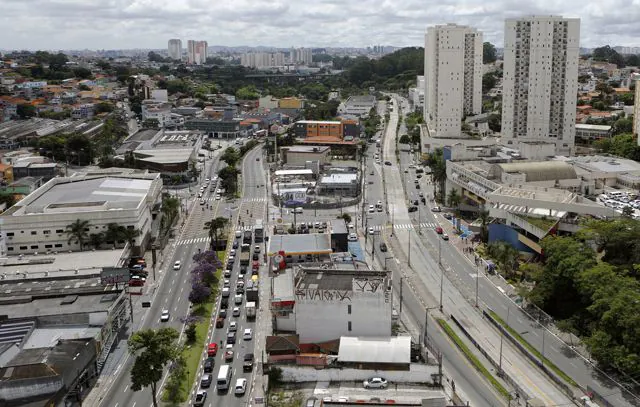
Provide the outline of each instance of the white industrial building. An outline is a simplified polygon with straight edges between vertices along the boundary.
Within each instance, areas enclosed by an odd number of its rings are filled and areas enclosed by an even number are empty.
[[[162,180],[159,173],[121,175],[85,175],[53,178],[0,215],[2,226],[2,254],[14,254],[43,253],[49,251],[76,251],[82,248],[66,231],[68,226],[78,220],[85,220],[89,222],[85,244],[89,242],[90,235],[105,232],[108,224],[113,223],[131,229],[140,230],[140,235],[134,240],[134,246],[145,246],[149,241],[152,229],[161,199]],[[111,242],[121,245],[125,242]]]
[[[168,57],[174,60],[181,60],[182,56],[182,43],[180,39],[170,39],[168,42]]]
[[[360,118],[368,116],[372,108],[374,108],[376,104],[376,98],[372,95],[362,95],[360,96],[351,96],[344,102],[339,105],[338,109],[338,113],[342,116],[352,116]]]
[[[143,101],[142,106],[142,121],[149,120],[157,120],[161,129],[172,122],[172,104],[165,102],[160,102],[153,100],[149,99]]]
[[[578,68],[579,53],[580,19],[551,16],[532,16],[506,20],[503,70],[502,131],[503,143],[516,146],[522,141],[548,142],[555,145],[556,153],[562,155],[570,155],[574,149]]]
[[[424,107],[425,93],[424,95],[425,87],[425,77],[422,75],[418,75],[416,81],[416,87],[409,88],[409,100],[413,109],[416,110],[423,111]]]
[[[457,138],[462,135],[461,128],[463,118],[467,116],[481,113],[482,107],[482,67],[483,45],[482,33],[470,27],[452,24],[429,27],[425,36],[424,101],[424,117],[430,124],[435,137],[450,138]]]
[[[291,272],[283,273],[274,279],[271,307],[275,317],[275,329],[279,331],[292,331],[298,334],[300,343],[319,343],[336,340],[344,336],[373,337],[387,337],[391,336],[392,314],[391,278],[388,272],[382,271],[321,269],[299,268],[295,273]]]

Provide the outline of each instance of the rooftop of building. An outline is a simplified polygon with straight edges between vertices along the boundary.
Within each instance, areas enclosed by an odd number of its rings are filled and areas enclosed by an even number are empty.
[[[54,252],[15,256],[10,256],[0,259],[0,273],[2,277],[1,284],[16,283],[25,284],[24,280],[48,280],[82,278],[82,276],[95,275],[100,272],[103,267],[116,267],[123,264],[127,254],[121,249],[114,250],[100,250],[69,252]]]
[[[386,271],[359,270],[337,269],[333,270],[329,268],[307,268],[303,266],[297,276],[297,280],[296,289],[313,289],[330,290],[353,291],[359,287],[363,288],[368,284],[372,284],[368,292],[376,292],[378,288],[384,289],[386,281],[389,275]]]
[[[322,153],[328,151],[330,151],[330,147],[326,146],[311,146],[293,145],[295,146],[282,147],[281,149],[283,150],[287,150],[288,152],[301,153]]]
[[[108,311],[116,302],[121,295],[121,291],[112,291],[114,292],[83,293],[83,295],[72,294],[61,296],[30,296],[26,295],[22,296],[12,296],[5,294],[3,298],[7,302],[2,303],[3,315],[5,315],[10,319],[32,318],[36,317],[53,316],[62,316],[66,314],[84,314],[102,312]]]
[[[578,156],[572,157],[568,160],[575,165],[590,171],[596,171],[608,173],[627,173],[640,171],[640,163],[633,160],[616,157],[597,155],[590,156]]]
[[[0,216],[21,216],[46,213],[50,214],[57,213],[66,213],[82,211],[86,212],[125,209],[135,208],[142,203],[152,188],[154,179],[159,178],[159,173],[137,175],[135,178],[129,177],[106,176],[100,177],[64,177],[54,178],[15,205]]]
[[[333,173],[331,174],[323,175],[320,180],[319,184],[344,184],[357,183],[358,179],[358,174],[352,173]]]
[[[313,170],[311,169],[292,169],[290,170],[276,170],[275,172],[275,176],[286,176],[305,175],[313,175]]]
[[[612,126],[607,125],[603,125],[583,124],[577,124],[575,125],[576,129],[587,130],[610,131],[612,127]]]
[[[525,161],[521,162],[516,162],[495,164],[490,173],[496,177],[500,178],[501,173],[521,173],[525,174],[527,182],[534,182],[554,180],[572,179],[576,179],[577,175],[575,169],[568,163],[561,161]]]
[[[338,361],[342,362],[379,363],[408,364],[411,362],[411,336],[394,336],[386,338],[358,337],[343,337],[340,338],[340,345],[338,355]]]
[[[330,235],[325,233],[312,233],[314,234],[290,235],[275,235],[270,238],[268,254],[271,256],[277,254],[282,251],[287,255],[325,254],[332,253]]]
[[[139,161],[150,162],[160,164],[177,164],[187,162],[193,156],[193,149],[191,148],[186,149],[170,148],[164,149],[145,149],[135,150],[134,154]]]
[[[328,125],[338,125],[342,124],[342,120],[321,120],[323,121],[317,120],[299,120],[301,121],[296,121],[296,124],[307,124]]]
[[[350,96],[345,102],[347,105],[352,103],[365,104],[373,104],[376,102],[376,98],[372,95],[357,95],[353,96]]]

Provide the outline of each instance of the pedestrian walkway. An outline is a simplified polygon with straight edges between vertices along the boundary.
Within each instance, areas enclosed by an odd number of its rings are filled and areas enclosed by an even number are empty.
[[[193,244],[200,243],[205,243],[209,241],[209,237],[208,236],[204,236],[204,237],[195,238],[185,239],[180,240],[175,243],[176,246]]]

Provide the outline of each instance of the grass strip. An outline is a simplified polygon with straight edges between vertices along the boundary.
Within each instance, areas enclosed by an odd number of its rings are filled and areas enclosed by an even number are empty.
[[[210,325],[211,317],[214,308],[218,290],[218,285],[212,286],[212,293],[208,302],[194,306],[191,314],[201,318],[196,324],[196,341],[186,345],[183,350],[182,355],[185,361],[185,374],[180,383],[180,391],[178,399],[183,402],[188,401],[193,383],[197,374],[198,367],[201,360]],[[224,265],[225,251],[217,251],[218,257]],[[222,272],[219,268],[216,274],[218,282],[222,275]],[[167,402],[166,388],[163,395],[163,400]]]
[[[438,323],[447,334],[464,354],[467,358],[474,366],[493,386],[496,390],[506,398],[509,399],[510,395],[508,391],[489,371],[454,331],[446,321],[442,319],[436,319]]]
[[[493,318],[509,332],[519,342],[530,352],[536,356],[539,360],[543,360],[542,354],[529,343],[516,331],[509,326],[493,311],[488,311],[492,318]],[[553,371],[565,381],[569,384],[573,386],[578,387],[577,383],[570,377],[556,366],[555,364],[545,357],[544,358],[544,364]]]

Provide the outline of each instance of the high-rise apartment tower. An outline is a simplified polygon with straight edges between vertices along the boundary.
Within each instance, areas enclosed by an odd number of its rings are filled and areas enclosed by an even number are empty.
[[[424,98],[424,118],[429,124],[430,130],[435,132],[435,137],[451,138],[457,138],[461,136],[462,120],[467,116],[481,113],[482,105],[482,62],[483,44],[482,33],[470,27],[453,24],[428,27],[425,37]]]
[[[579,53],[580,19],[554,16],[532,16],[520,18],[507,19],[505,23],[502,112],[502,143],[516,145],[520,142],[547,142],[556,144],[556,154],[568,155],[572,153],[574,147]]]
[[[168,42],[168,57],[174,60],[181,60],[182,56],[182,43],[180,39],[170,39]]]

